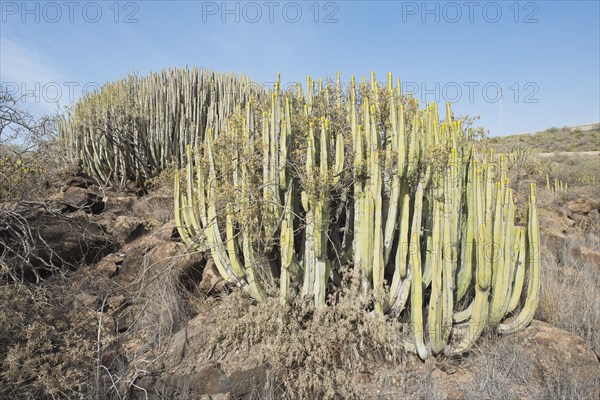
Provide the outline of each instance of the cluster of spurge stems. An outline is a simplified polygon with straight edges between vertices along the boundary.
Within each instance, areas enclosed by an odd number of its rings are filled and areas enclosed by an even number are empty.
[[[507,159],[480,148],[447,105],[445,119],[440,120],[435,102],[420,110],[416,100],[401,93],[401,85],[388,76],[388,85],[378,83],[372,74],[370,82],[357,83],[353,77],[348,90],[343,90],[339,78],[327,84],[307,78],[307,87],[283,94],[278,82],[268,99],[250,100],[238,108],[223,131],[206,130],[202,138],[187,148],[187,164],[175,176],[175,217],[182,240],[199,252],[209,251],[222,277],[243,289],[258,302],[277,294],[285,305],[297,295],[314,302],[317,308],[326,307],[339,287],[343,271],[360,271],[360,301],[379,318],[399,318],[410,323],[413,339],[411,345],[421,358],[440,353],[457,354],[467,350],[489,325],[506,334],[525,328],[532,319],[538,303],[540,282],[539,230],[533,182],[529,196],[526,226],[516,226],[513,193],[507,175]]]
[[[168,167],[172,161],[180,165],[184,157],[186,144],[193,143],[201,137],[206,129],[223,130],[228,116],[234,112],[236,105],[244,105],[249,97],[262,95],[263,91],[261,87],[252,83],[247,77],[217,73],[207,69],[191,68],[165,70],[142,77],[132,75],[119,81],[106,83],[97,91],[91,92],[82,97],[68,116],[59,126],[59,135],[71,157],[81,159],[86,170],[105,186],[123,189],[129,182],[144,189],[147,180]]]
[[[546,190],[555,192],[556,193],[564,191],[568,191],[568,183],[564,182],[561,180],[557,178],[554,179],[554,183],[552,187],[550,181],[549,174],[546,174]]]

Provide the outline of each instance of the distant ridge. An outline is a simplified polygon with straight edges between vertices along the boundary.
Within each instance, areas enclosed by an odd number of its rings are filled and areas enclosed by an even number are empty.
[[[537,133],[544,132],[554,129],[558,129],[564,131],[573,131],[578,130],[583,132],[593,130],[600,129],[600,122],[595,122],[597,123],[584,124],[571,126],[548,128],[544,130],[532,132],[523,132],[506,135],[503,136],[527,135],[532,135]]]
[[[562,127],[553,127],[542,131],[530,133],[525,133],[502,136],[489,137],[488,142],[499,152],[507,153],[519,148],[527,148],[532,149],[540,153],[556,154],[565,153],[578,153],[581,155],[600,152],[600,123],[593,123]]]

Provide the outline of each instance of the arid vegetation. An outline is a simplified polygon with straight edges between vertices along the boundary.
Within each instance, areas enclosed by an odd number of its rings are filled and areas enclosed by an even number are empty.
[[[107,123],[121,124],[122,96],[135,102],[136,84],[151,93],[140,97],[167,107],[155,88],[164,75],[125,81],[132,86],[106,85],[110,99],[85,98],[79,105],[76,122],[59,136],[53,119],[37,120],[20,109],[17,100],[5,97],[0,104],[0,173],[0,366],[0,398],[47,399],[220,399],[231,398],[256,399],[597,399],[600,385],[600,201],[598,156],[538,155],[545,152],[599,151],[598,131],[574,132],[564,129],[531,136],[482,139],[453,119],[451,111],[439,122],[436,110],[418,111],[417,105],[383,84],[374,92],[370,83],[356,84],[358,95],[378,105],[354,112],[336,99],[336,82],[315,82],[315,99],[302,99],[297,93],[288,111],[282,93],[281,118],[267,114],[277,107],[272,98],[256,92],[249,107],[225,107],[215,116],[220,97],[206,97],[204,127],[223,129],[219,136],[194,136],[190,157],[179,141],[163,148],[155,146],[157,122],[129,115],[123,130],[102,130],[100,142],[89,141]],[[540,240],[540,293],[533,323],[519,332],[507,336],[498,332],[498,322],[526,310],[532,277],[525,273],[521,299],[514,312],[494,316],[496,323],[445,323],[444,317],[470,304],[481,290],[474,260],[472,278],[454,307],[444,300],[457,289],[443,280],[445,263],[428,271],[428,258],[408,261],[407,273],[414,278],[416,261],[434,278],[422,284],[422,322],[415,318],[411,294],[398,311],[389,299],[403,225],[415,232],[416,195],[420,185],[423,192],[422,249],[432,244],[426,238],[446,228],[442,218],[437,223],[433,212],[444,214],[446,202],[430,200],[448,195],[449,184],[436,184],[450,178],[461,187],[452,221],[469,221],[472,204],[467,194],[480,165],[498,164],[490,181],[510,179],[512,189],[501,195],[500,208],[514,209],[514,224],[527,227],[531,217],[528,199],[531,182],[536,182]],[[344,229],[361,194],[352,188],[363,177],[365,190],[379,190],[381,199],[363,197],[373,210],[371,242],[377,242],[377,211],[385,222],[396,177],[402,194],[408,196],[404,223],[399,193],[398,227],[394,222],[388,260],[380,269],[355,268],[352,237]],[[305,263],[309,223],[327,238],[314,266]],[[203,117],[182,107],[175,112],[181,119],[166,123],[165,136],[189,128]],[[395,143],[401,138],[407,144],[405,173],[399,173],[399,153],[386,152],[386,141],[376,145],[377,129]],[[446,349],[423,362],[415,353],[415,336],[420,326],[424,347]],[[406,131],[390,119],[394,104],[406,121]],[[560,179],[569,185],[565,190],[547,189],[547,179]],[[144,147],[136,147],[139,126],[151,133]],[[505,310],[502,298],[492,299],[495,289],[493,277],[489,307]],[[279,154],[282,169],[264,162],[265,154]],[[459,347],[466,328],[477,333],[466,348]],[[439,143],[417,138],[431,129],[438,131]],[[287,134],[288,149],[268,145]],[[364,158],[357,161],[356,140],[364,140]],[[516,267],[509,269],[510,291],[516,290]],[[180,77],[171,82],[173,92],[190,83]],[[455,170],[446,168],[454,153],[461,155]],[[317,274],[321,260],[329,260],[326,276]],[[236,254],[244,273],[230,272]],[[256,140],[248,147],[246,133],[256,130]],[[275,192],[264,189],[269,178],[277,182]],[[87,142],[72,145],[82,129]],[[158,158],[151,165],[142,163],[148,153]],[[385,223],[380,221],[381,245],[385,243]],[[91,165],[99,156],[109,160],[108,164]],[[127,161],[145,164],[137,173]],[[305,288],[306,277],[322,287]],[[370,261],[377,246],[362,253]],[[204,212],[197,193],[206,193]],[[310,215],[320,205],[328,213]],[[87,152],[96,156],[72,163]],[[203,217],[217,221],[210,229]],[[286,228],[291,245],[285,249]],[[484,144],[497,150],[491,156]],[[465,266],[457,261],[457,274]]]
[[[599,151],[600,141],[600,124],[596,123],[582,129],[577,127],[573,128],[566,127],[560,128],[550,128],[544,131],[531,134],[524,134],[489,138],[489,143],[500,152],[510,152],[516,149],[527,149],[531,151],[543,153],[576,152],[595,152]]]

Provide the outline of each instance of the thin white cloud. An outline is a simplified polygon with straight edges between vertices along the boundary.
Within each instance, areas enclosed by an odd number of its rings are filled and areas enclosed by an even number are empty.
[[[62,105],[66,104],[71,96],[69,92],[68,81],[65,76],[55,69],[51,62],[34,49],[24,45],[16,40],[4,37],[0,39],[0,80],[2,84],[2,88],[23,99],[21,101],[34,109],[44,112],[53,112],[57,110],[57,102]],[[28,97],[21,97],[27,93]]]

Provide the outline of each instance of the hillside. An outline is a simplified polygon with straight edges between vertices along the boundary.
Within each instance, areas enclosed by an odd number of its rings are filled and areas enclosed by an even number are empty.
[[[0,347],[0,398],[49,398],[56,393],[82,394],[81,398],[116,399],[292,399],[296,398],[363,399],[464,399],[496,398],[500,386],[507,392],[505,399],[595,399],[598,393],[600,370],[597,357],[600,341],[597,328],[600,318],[599,275],[600,249],[600,205],[597,191],[582,187],[555,194],[539,189],[543,273],[540,304],[531,326],[517,335],[499,335],[487,330],[472,355],[431,358],[424,363],[401,347],[409,328],[407,320],[388,321],[387,339],[379,339],[373,314],[356,311],[352,291],[341,297],[346,300],[319,313],[302,302],[287,321],[289,328],[282,330],[277,298],[258,305],[222,279],[211,256],[189,251],[179,236],[170,208],[174,198],[167,188],[140,198],[130,193],[106,192],[104,198],[97,195],[99,189],[87,175],[79,171],[57,183],[64,188],[45,202],[29,205],[23,211],[33,234],[32,267],[22,272],[49,276],[40,258],[55,254],[53,276],[38,283],[0,282],[0,333],[5,340]],[[319,392],[320,397],[298,394],[290,389]],[[303,317],[305,308],[318,318]]]
[[[520,148],[527,148],[540,153],[600,151],[600,123],[559,128],[553,127],[540,132],[529,134],[519,134],[500,137],[493,137],[488,139],[490,145],[500,152],[507,153]]]
[[[555,183],[564,185],[565,188],[590,185],[597,186],[600,181],[600,123],[550,129],[532,134],[521,134],[485,139],[488,146],[494,149],[497,154],[502,153],[508,154],[513,173],[510,180],[525,183],[532,178],[536,180],[539,185],[554,187]]]
[[[442,124],[437,103],[420,110],[414,100],[397,98],[372,80],[337,104],[333,90],[292,96],[277,89],[259,96],[219,97],[201,107],[192,96],[175,112],[160,83],[147,93],[117,83],[82,101],[67,127],[25,151],[4,145],[0,168],[0,338],[0,399],[303,399],[466,399],[520,399],[599,399],[600,299],[600,196],[597,181],[598,156],[557,155],[567,148],[515,147],[505,156],[486,152],[457,119]],[[216,75],[182,70],[171,74],[181,79],[168,90],[184,95],[196,91],[203,100],[213,89],[188,83]],[[25,139],[44,137],[35,124],[23,133]],[[24,113],[12,117],[12,124],[23,126]],[[242,88],[236,80],[219,84]],[[207,128],[194,130],[193,118]]]

